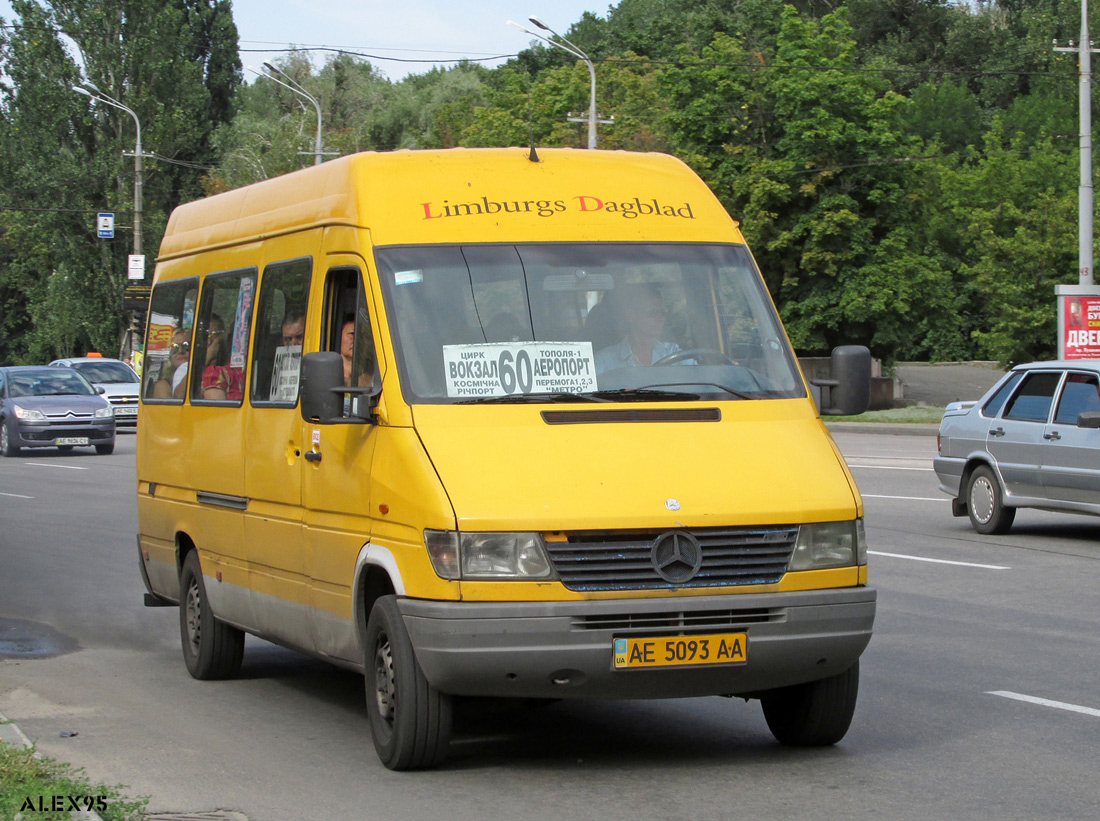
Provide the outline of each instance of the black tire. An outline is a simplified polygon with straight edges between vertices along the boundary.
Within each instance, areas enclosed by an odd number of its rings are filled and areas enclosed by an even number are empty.
[[[375,748],[380,759],[387,768],[395,771],[430,768],[441,764],[447,753],[452,724],[452,701],[450,696],[437,691],[428,683],[418,663],[394,595],[381,596],[375,601],[368,620],[364,645],[364,666],[367,709]]]
[[[215,618],[209,606],[197,551],[191,550],[185,559],[180,576],[180,622],[181,640],[185,664],[192,677],[202,680],[232,679],[239,672],[243,657],[244,635],[242,631]]]
[[[1003,503],[1003,491],[992,469],[985,465],[980,465],[973,470],[967,484],[966,497],[967,512],[973,528],[979,533],[989,535],[1005,534],[1010,529],[1016,512],[1015,507],[1006,507]]]
[[[59,453],[69,453],[73,451],[74,446],[70,445],[58,445],[57,449]]]
[[[0,419],[0,450],[4,457],[12,457],[17,456],[20,450],[19,446],[15,444],[10,434],[7,422]]]
[[[115,445],[113,441],[107,444],[96,444],[95,447],[97,454],[102,455],[109,455],[113,453]]]
[[[787,746],[804,747],[827,746],[839,742],[845,735],[851,723],[858,695],[859,667],[858,662],[845,672],[825,679],[778,689],[763,696],[761,700],[764,715],[770,730],[778,741]]]

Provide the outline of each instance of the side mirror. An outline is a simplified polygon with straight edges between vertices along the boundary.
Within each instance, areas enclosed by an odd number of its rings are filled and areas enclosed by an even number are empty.
[[[338,420],[341,416],[343,404],[341,392],[344,384],[342,356],[336,352],[316,352],[303,355],[301,362],[300,387],[300,406],[303,419],[308,422],[321,423]]]
[[[1090,429],[1100,429],[1100,411],[1087,411],[1079,414],[1077,420],[1077,426],[1081,428]]]
[[[831,378],[827,380],[812,380],[812,384],[821,388],[820,411],[822,415],[857,415],[865,412],[870,404],[871,368],[871,356],[868,347],[855,345],[847,345],[834,348],[831,354],[830,371]]]

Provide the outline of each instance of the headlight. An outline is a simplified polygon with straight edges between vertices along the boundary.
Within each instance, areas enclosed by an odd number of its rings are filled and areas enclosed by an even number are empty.
[[[42,420],[46,419],[45,415],[40,411],[36,409],[32,409],[24,408],[18,405],[13,405],[14,412],[17,418],[24,420]]]
[[[800,528],[789,569],[793,571],[865,565],[867,560],[867,547],[863,519],[857,519],[852,521],[804,524]]]
[[[425,530],[425,542],[436,574],[445,579],[475,579],[492,580],[515,579],[546,579],[554,577],[541,536],[537,533],[488,532],[459,533],[452,531]]]
[[[105,408],[100,408],[95,410],[94,414],[95,418],[105,418],[113,416],[113,410],[110,406]]]

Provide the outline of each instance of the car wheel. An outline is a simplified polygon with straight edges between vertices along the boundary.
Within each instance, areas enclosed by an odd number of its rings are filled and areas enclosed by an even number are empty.
[[[180,626],[183,655],[189,673],[196,679],[209,680],[233,678],[238,672],[243,659],[244,634],[241,630],[218,620],[210,609],[197,551],[191,550],[185,559],[180,577]]]
[[[1015,507],[1006,507],[1003,503],[1003,491],[992,469],[984,464],[975,468],[970,477],[967,487],[967,510],[971,524],[978,533],[989,535],[1006,533],[1012,524],[1016,511]]]
[[[14,442],[9,432],[8,424],[4,421],[0,419],[0,452],[6,457],[13,457],[18,455],[20,448]]]
[[[95,447],[97,454],[102,455],[109,455],[113,453],[115,445],[115,442],[104,444],[96,444]]]
[[[59,453],[70,453],[73,449],[73,445],[58,445],[57,449]]]
[[[447,752],[452,723],[452,698],[435,690],[428,682],[419,666],[394,595],[386,595],[376,600],[369,616],[364,645],[364,666],[367,709],[375,748],[382,763],[391,770],[429,769],[442,762]]]
[[[858,694],[859,667],[858,662],[845,672],[825,679],[777,689],[766,693],[761,699],[762,709],[769,728],[777,740],[784,745],[800,747],[827,746],[839,742],[848,730],[853,716]]]

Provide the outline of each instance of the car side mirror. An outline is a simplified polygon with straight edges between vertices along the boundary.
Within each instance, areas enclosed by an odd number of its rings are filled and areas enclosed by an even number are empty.
[[[340,391],[344,386],[342,356],[336,352],[317,352],[304,355],[301,360],[300,387],[300,405],[302,417],[306,422],[321,423],[338,421],[341,417],[343,403]]]
[[[104,395],[106,393],[106,389],[101,385],[98,385],[94,387],[95,392],[100,395]]]
[[[1092,429],[1100,429],[1100,411],[1087,411],[1079,414],[1077,420],[1077,426],[1081,428]]]

